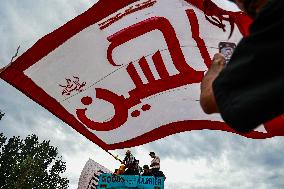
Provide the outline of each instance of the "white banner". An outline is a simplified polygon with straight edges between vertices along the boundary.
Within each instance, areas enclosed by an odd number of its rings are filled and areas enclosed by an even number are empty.
[[[96,187],[98,183],[100,174],[105,173],[112,173],[112,172],[103,166],[91,159],[89,159],[85,165],[81,173],[78,185],[78,189],[94,189],[98,188]]]

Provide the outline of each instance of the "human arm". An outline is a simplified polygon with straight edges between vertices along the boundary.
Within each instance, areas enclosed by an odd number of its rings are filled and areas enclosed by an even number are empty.
[[[215,54],[210,68],[202,80],[201,87],[200,104],[205,113],[209,114],[216,113],[220,113],[225,122],[232,128],[239,132],[246,133],[250,131],[265,122],[284,112],[283,108],[279,108],[277,104],[283,104],[280,99],[282,99],[284,86],[282,69],[275,70],[273,66],[268,67],[264,63],[268,63],[276,65],[278,61],[275,57],[271,56],[271,52],[267,50],[261,53],[257,52],[253,52],[247,49],[253,48],[247,44],[246,40],[239,44],[239,48],[229,65],[225,66],[225,58],[220,54]],[[260,66],[255,68],[256,63]]]
[[[151,163],[150,167],[159,166],[160,164],[160,158],[156,156],[151,162]]]
[[[200,104],[204,112],[208,114],[217,113],[219,112],[216,102],[214,94],[212,85],[214,80],[216,79],[220,72],[224,69],[225,65],[225,59],[223,55],[219,53],[218,53],[214,55],[211,66],[208,71],[203,78],[201,85]]]
[[[152,167],[160,164],[156,162],[152,162],[154,163],[151,163],[150,167]]]
[[[126,155],[124,159],[123,158],[122,165],[123,163],[126,167],[128,163],[128,159]]]
[[[284,71],[282,58],[283,50],[284,38],[282,38],[284,31],[284,17],[279,17],[284,10],[284,1],[271,0],[267,6],[261,11],[250,27],[250,35],[243,38],[238,44],[230,60],[226,66],[212,83],[213,92],[218,109],[224,121],[232,128],[239,132],[249,132],[258,126],[284,113]]]

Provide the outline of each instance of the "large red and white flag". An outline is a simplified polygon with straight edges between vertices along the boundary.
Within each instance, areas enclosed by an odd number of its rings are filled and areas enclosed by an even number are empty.
[[[203,113],[199,105],[200,83],[205,72],[211,64],[211,57],[222,48],[224,54],[230,55],[233,47],[247,33],[250,19],[241,12],[228,11],[208,0],[101,0],[87,11],[53,32],[40,39],[34,46],[21,56],[1,73],[1,78],[8,82],[92,141],[107,150],[134,146],[143,144],[175,133],[192,130],[209,129],[235,132],[224,123],[219,115],[207,115]],[[271,126],[284,119],[280,118],[244,136],[252,138],[265,138],[277,135],[284,135],[283,131]]]

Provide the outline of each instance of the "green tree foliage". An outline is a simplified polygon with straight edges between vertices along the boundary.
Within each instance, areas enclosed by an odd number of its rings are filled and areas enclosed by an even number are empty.
[[[0,135],[0,189],[63,189],[68,188],[69,181],[65,178],[61,177],[60,175],[65,172],[66,168],[65,162],[63,162],[61,157],[58,157],[58,149],[50,145],[50,141],[43,141],[41,144],[38,140],[38,136],[34,135],[29,136],[23,140],[18,137],[13,137],[8,140],[1,132]]]

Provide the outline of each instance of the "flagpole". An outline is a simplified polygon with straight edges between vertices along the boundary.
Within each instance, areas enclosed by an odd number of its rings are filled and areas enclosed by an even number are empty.
[[[112,153],[107,150],[104,150],[116,160],[120,161],[120,163],[124,163],[123,162],[122,160],[118,158],[119,157],[112,154]]]

